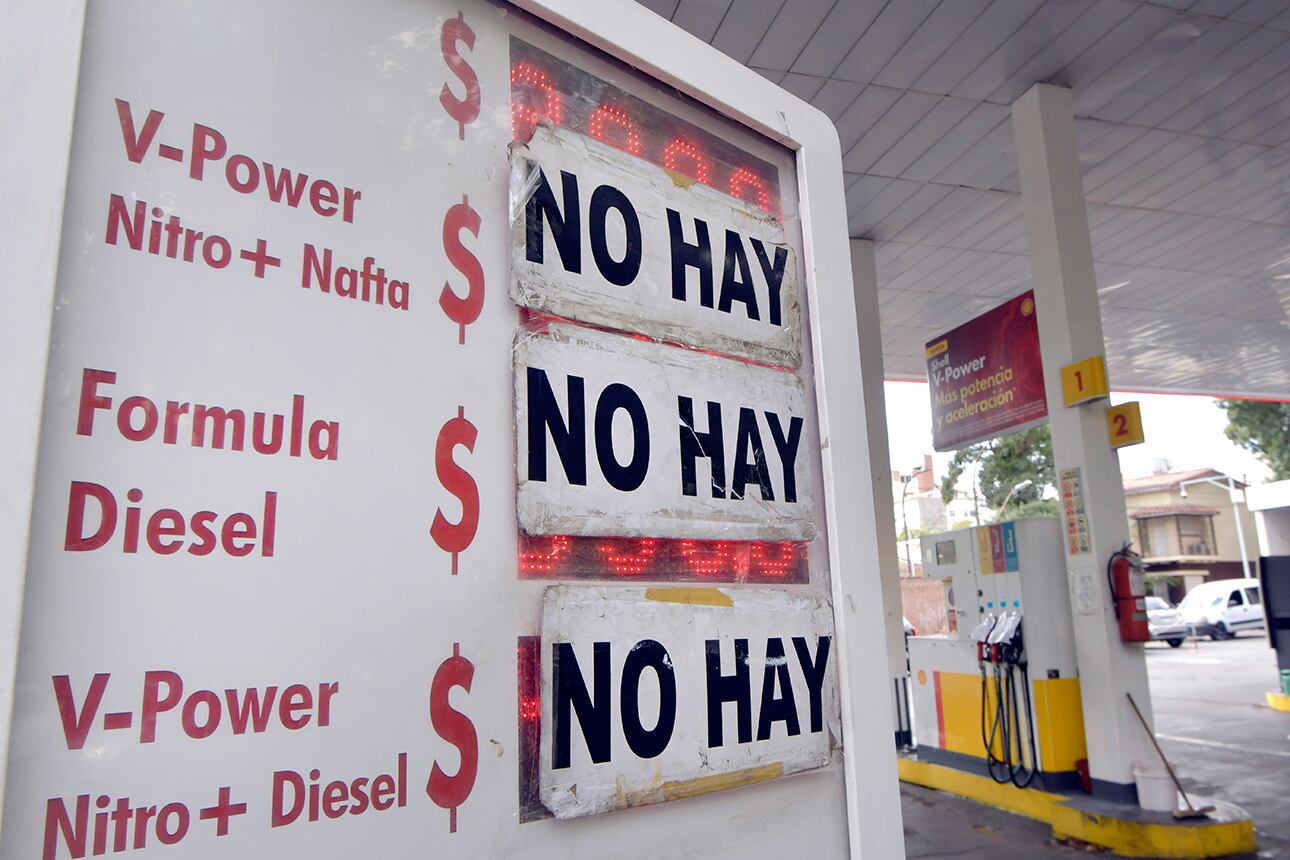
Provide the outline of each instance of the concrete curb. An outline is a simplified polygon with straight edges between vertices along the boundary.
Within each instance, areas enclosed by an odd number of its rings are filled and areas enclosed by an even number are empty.
[[[1145,812],[1139,808],[999,784],[983,776],[902,756],[897,762],[900,780],[964,797],[1022,816],[1051,824],[1055,837],[1073,838],[1109,849],[1119,856],[1165,858],[1212,858],[1255,851],[1257,846],[1252,822],[1247,812],[1231,803],[1205,799],[1218,808],[1208,819],[1177,821],[1166,813]]]

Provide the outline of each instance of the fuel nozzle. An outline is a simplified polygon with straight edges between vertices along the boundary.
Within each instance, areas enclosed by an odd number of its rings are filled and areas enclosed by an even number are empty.
[[[971,632],[968,637],[977,643],[978,664],[984,664],[991,654],[988,645],[989,639],[999,620],[994,614],[990,612]]]
[[[1021,614],[1014,612],[1010,612],[1001,618],[989,640],[994,649],[998,659],[1004,662],[1016,665],[1021,662],[1023,651],[1023,641],[1021,629]]]

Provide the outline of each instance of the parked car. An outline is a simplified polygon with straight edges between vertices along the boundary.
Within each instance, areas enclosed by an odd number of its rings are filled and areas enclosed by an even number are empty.
[[[1145,601],[1147,610],[1149,631],[1153,640],[1166,641],[1173,648],[1180,647],[1190,633],[1190,629],[1179,610],[1173,607],[1165,600],[1156,596],[1146,596]]]
[[[1191,589],[1179,605],[1184,621],[1191,626],[1197,635],[1208,635],[1215,640],[1230,638],[1241,630],[1262,630],[1266,624],[1258,579],[1249,578],[1205,582]]]

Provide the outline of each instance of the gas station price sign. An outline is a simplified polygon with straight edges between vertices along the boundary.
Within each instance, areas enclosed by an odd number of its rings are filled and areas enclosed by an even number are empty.
[[[802,810],[846,812],[838,665],[816,371],[795,153],[516,7],[490,0],[333,2],[228,0],[217,7],[88,2],[56,271],[16,673],[0,856],[298,857],[441,856],[558,858],[603,852],[607,832],[630,853],[662,855],[731,821],[764,852],[840,856],[847,836]],[[741,795],[665,804],[575,826],[555,820],[738,787]],[[729,63],[772,103],[782,94]],[[812,271],[842,272],[846,255],[835,253]]]

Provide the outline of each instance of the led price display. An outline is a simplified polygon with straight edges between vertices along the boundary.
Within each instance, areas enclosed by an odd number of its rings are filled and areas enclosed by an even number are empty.
[[[773,541],[740,541],[560,536],[531,536],[520,532],[518,561],[520,577],[525,579],[677,581],[723,583],[733,582],[799,584],[808,582],[808,552],[806,543]]]
[[[511,38],[511,93],[513,138],[527,142],[536,126],[543,122],[577,131],[689,178],[749,202],[775,215],[779,212],[779,190],[776,168],[710,133],[518,39]]]

